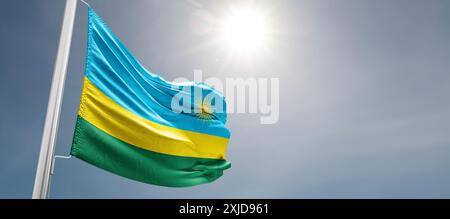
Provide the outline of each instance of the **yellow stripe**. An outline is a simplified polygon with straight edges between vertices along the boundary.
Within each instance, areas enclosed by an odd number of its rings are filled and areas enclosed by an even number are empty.
[[[98,128],[104,131],[110,135],[123,141],[141,148],[152,151],[171,155],[201,158],[206,158],[225,159],[226,147],[228,142],[227,138],[178,129],[153,122],[143,118],[125,109],[108,97],[91,82],[85,76],[82,97],[79,113],[80,116]]]

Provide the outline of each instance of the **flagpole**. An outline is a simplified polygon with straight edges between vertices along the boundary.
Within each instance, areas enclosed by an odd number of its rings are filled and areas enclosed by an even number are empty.
[[[59,41],[59,45],[54,69],[46,116],[42,139],[34,186],[32,197],[34,199],[46,199],[49,187],[50,177],[57,132],[59,122],[60,110],[62,102],[66,73],[70,49],[73,28],[76,11],[77,0],[66,0],[65,12]]]

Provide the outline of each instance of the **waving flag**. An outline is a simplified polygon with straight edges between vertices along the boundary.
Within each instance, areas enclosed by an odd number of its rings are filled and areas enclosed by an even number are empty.
[[[226,105],[222,94],[205,84],[192,82],[181,84],[170,83],[158,76],[147,71],[125,47],[117,37],[93,10],[89,7],[88,44],[84,82],[77,121],[72,145],[71,154],[95,166],[125,177],[147,183],[173,187],[190,186],[213,181],[223,175],[223,171],[232,165],[225,159],[226,150],[230,135],[229,131],[226,127],[226,112],[212,112],[203,108],[211,108],[215,105]],[[172,110],[174,101],[178,104],[179,97],[187,98],[193,106],[183,106],[183,111]],[[200,88],[201,97],[214,93],[215,99],[208,104],[201,98],[199,102],[195,93]]]

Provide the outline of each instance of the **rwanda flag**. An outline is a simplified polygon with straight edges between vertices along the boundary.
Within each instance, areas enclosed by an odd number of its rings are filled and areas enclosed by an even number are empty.
[[[201,97],[210,94],[216,95],[216,99],[211,104],[221,104],[225,110],[225,102],[222,94],[205,84],[190,82],[182,84],[170,83],[158,76],[147,71],[127,49],[117,37],[93,10],[89,7],[88,42],[85,75],[80,104],[71,151],[72,155],[93,165],[124,177],[143,182],[157,185],[175,187],[191,186],[211,182],[222,176],[224,170],[230,168],[231,164],[225,160],[226,148],[231,134],[226,127],[226,111],[216,112],[197,110],[205,108],[204,98],[196,99],[195,90],[201,89]],[[180,112],[172,109],[173,102],[179,103],[177,98],[179,94],[190,101],[193,106],[182,106],[186,109]]]

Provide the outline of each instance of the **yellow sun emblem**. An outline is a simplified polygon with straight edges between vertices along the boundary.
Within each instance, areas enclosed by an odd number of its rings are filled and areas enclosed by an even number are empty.
[[[210,120],[215,118],[215,116],[213,112],[213,107],[211,105],[204,102],[203,102],[200,109],[200,112],[196,113],[196,115],[199,119],[206,120]]]

